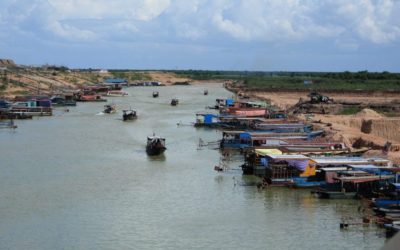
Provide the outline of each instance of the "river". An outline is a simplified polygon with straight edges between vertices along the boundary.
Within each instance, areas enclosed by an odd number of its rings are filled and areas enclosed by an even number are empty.
[[[385,239],[382,230],[373,225],[367,226],[353,225],[345,230],[340,230],[339,224],[343,218],[359,221],[362,216],[358,211],[360,203],[354,200],[320,200],[312,196],[309,190],[296,190],[285,188],[272,188],[260,191],[250,183],[255,181],[250,177],[242,177],[238,162],[231,162],[227,172],[214,172],[214,166],[218,164],[220,156],[219,151],[208,148],[199,150],[197,146],[200,138],[204,141],[216,141],[222,136],[219,131],[208,129],[197,129],[188,125],[195,121],[195,113],[214,103],[215,98],[233,96],[218,84],[208,85],[209,95],[203,96],[204,86],[138,87],[127,88],[130,97],[109,98],[108,103],[115,103],[120,110],[117,114],[105,115],[100,113],[105,103],[81,103],[65,112],[59,107],[52,116],[16,121],[18,128],[14,130],[0,129],[0,249],[228,249],[377,249],[384,245]],[[146,136],[154,134],[166,137],[167,149],[163,157],[149,158],[145,152]],[[121,122],[121,110],[130,106],[138,111],[138,119],[132,122]],[[174,96],[180,99],[179,106],[173,107],[169,103]],[[160,98],[152,98],[153,89],[160,92]]]

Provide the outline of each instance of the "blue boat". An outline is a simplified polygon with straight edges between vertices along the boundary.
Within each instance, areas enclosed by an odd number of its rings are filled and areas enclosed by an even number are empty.
[[[308,188],[319,187],[322,185],[326,184],[326,182],[324,181],[320,181],[312,180],[312,178],[308,177],[296,177],[291,180],[293,180],[293,184],[289,185],[297,188]]]

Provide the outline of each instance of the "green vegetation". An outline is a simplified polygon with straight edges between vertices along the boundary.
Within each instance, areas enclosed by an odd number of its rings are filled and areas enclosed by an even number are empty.
[[[151,80],[151,76],[148,73],[144,72],[143,73],[137,72],[130,72],[130,74],[128,75],[130,75],[129,79],[132,81],[149,80]]]
[[[366,71],[354,72],[270,72],[229,71],[209,71],[187,70],[185,71],[172,71],[175,73],[189,78],[201,80],[224,79],[238,80],[244,84],[247,88],[268,89],[305,90],[359,90],[368,91],[381,90],[400,91],[400,73],[390,73],[386,71],[382,72],[370,72]]]
[[[355,107],[349,107],[345,108],[338,113],[338,115],[352,115],[356,114],[362,110],[362,108],[358,106],[353,106]]]
[[[152,79],[150,75],[146,72],[142,72],[131,70],[110,70],[110,74],[111,73],[113,77],[127,79],[131,81],[148,81]]]
[[[17,91],[13,91],[12,94],[15,95],[27,95],[31,93],[27,90],[15,90]]]
[[[1,81],[0,90],[3,91],[7,89],[8,87],[8,83],[7,74],[5,73],[4,72],[1,78]]]

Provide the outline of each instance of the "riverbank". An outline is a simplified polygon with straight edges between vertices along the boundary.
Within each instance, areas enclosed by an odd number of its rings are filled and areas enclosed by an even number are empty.
[[[319,103],[313,105],[318,109],[328,110],[330,109],[339,113],[344,110],[342,106],[353,112],[347,115],[335,114],[312,114],[308,119],[327,131],[333,139],[344,141],[349,148],[366,146],[372,148],[366,155],[373,156],[382,156],[387,157],[396,164],[400,164],[400,153],[399,149],[400,141],[398,134],[400,123],[399,112],[388,112],[392,117],[387,117],[384,112],[380,113],[370,109],[369,107],[386,107],[393,110],[399,106],[399,94],[391,91],[326,91],[322,93],[328,96],[335,101],[329,104]],[[308,94],[311,92],[303,90],[266,90],[259,89],[256,91],[239,85],[227,84],[227,89],[238,94],[267,101],[276,106],[289,112],[295,109],[296,105],[309,99]],[[392,150],[386,153],[382,151],[385,145],[388,141],[392,143]],[[300,112],[294,115],[301,119],[306,120],[305,113]],[[368,123],[369,129],[365,129],[366,123]],[[342,109],[340,111],[339,105]]]
[[[0,90],[0,99],[10,99],[20,95],[36,95],[40,94],[49,95],[56,93],[61,93],[67,91],[79,90],[85,86],[104,84],[108,78],[113,78],[122,79],[129,85],[133,85],[145,82],[156,82],[166,86],[179,85],[210,85],[210,81],[204,80],[195,80],[172,72],[164,71],[147,71],[89,70],[71,70],[61,67],[33,67],[19,66],[12,64],[5,68],[1,69],[0,74],[1,81]],[[215,80],[211,83],[217,83],[221,84],[225,82],[224,80]]]

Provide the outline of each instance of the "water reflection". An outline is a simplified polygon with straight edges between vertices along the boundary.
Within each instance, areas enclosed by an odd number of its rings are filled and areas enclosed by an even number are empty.
[[[195,121],[195,113],[214,103],[216,98],[232,96],[221,87],[208,86],[209,95],[203,96],[203,86],[159,87],[160,97],[152,98],[151,94],[154,88],[140,87],[128,89],[130,96],[112,99],[118,106],[129,106],[138,111],[138,118],[132,123],[125,123],[120,120],[121,115],[95,116],[96,112],[103,109],[103,103],[80,103],[62,116],[46,117],[29,121],[18,121],[18,128],[15,132],[0,130],[0,200],[0,249],[216,249],[305,249],[311,248],[338,249],[377,249],[383,245],[384,240],[377,235],[372,226],[367,230],[353,229],[340,232],[339,223],[344,213],[357,214],[357,201],[324,201],[313,198],[307,190],[296,190],[284,188],[269,188],[258,191],[255,185],[261,180],[252,176],[242,176],[239,161],[231,160],[226,171],[216,172],[213,167],[220,162],[220,152],[209,148],[197,149],[199,138],[205,141],[215,141],[221,138],[221,131],[175,125],[181,121],[184,125]],[[168,150],[162,155],[150,158],[146,153],[146,136],[155,132],[166,137]],[[169,105],[170,100],[177,95],[181,102],[176,108]],[[346,204],[339,209],[336,204]]]
[[[166,159],[166,158],[165,154],[161,154],[159,155],[155,155],[153,156],[147,155],[147,159],[150,161],[165,161]]]

